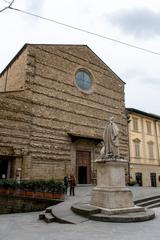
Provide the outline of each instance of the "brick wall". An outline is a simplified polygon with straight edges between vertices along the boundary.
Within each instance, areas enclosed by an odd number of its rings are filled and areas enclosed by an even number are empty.
[[[0,77],[0,92],[7,92],[12,91],[23,90],[24,89],[26,70],[26,68],[25,68],[27,60],[27,49],[24,49],[23,54],[19,54],[16,59],[16,61],[12,61],[14,62],[7,68],[6,67],[6,71],[2,72],[1,76]]]
[[[51,178],[62,179],[66,172],[71,169],[75,170],[75,150],[68,133],[72,133],[95,138],[102,138],[103,131],[107,121],[113,115],[120,130],[120,153],[126,157],[128,156],[128,147],[127,126],[125,113],[124,92],[124,84],[111,69],[104,64],[87,46],[81,45],[27,45],[26,50],[21,53],[22,56],[15,60],[14,69],[18,68],[16,61],[22,60],[23,66],[21,78],[25,79],[24,91],[5,93],[1,93],[0,104],[0,134],[2,138],[0,146],[8,146],[21,150],[22,178]],[[93,86],[92,93],[89,94],[79,91],[75,84],[75,73],[79,68],[85,69],[90,73],[93,79]],[[92,162],[95,156],[94,153],[99,151],[96,149],[100,149],[90,140],[90,148],[92,152]],[[25,63],[23,59],[26,59]]]

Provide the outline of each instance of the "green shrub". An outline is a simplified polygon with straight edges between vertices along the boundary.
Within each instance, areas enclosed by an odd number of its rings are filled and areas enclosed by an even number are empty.
[[[9,180],[0,180],[0,187],[8,189],[8,188],[13,189],[21,189],[27,191],[45,192],[62,193],[64,193],[65,188],[62,182],[54,180],[55,179],[45,180],[21,180],[19,184],[16,180],[7,179]]]
[[[129,187],[130,186],[133,186],[137,183],[136,180],[132,179],[128,182]]]
[[[18,183],[16,180],[4,179],[6,180],[0,180],[0,187],[2,188],[4,188],[9,189],[7,188],[16,189],[17,188],[19,184]]]

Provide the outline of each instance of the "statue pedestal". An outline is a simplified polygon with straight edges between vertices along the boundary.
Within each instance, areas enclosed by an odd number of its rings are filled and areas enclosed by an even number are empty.
[[[114,159],[109,159],[105,160],[101,159],[103,160],[98,160],[96,161],[97,165],[97,185],[92,191],[91,201],[90,204],[97,207],[102,209],[104,213],[111,214],[119,212],[129,212],[140,210],[142,211],[143,208],[135,207],[133,200],[132,192],[125,186],[125,169],[127,162],[127,161],[119,159],[113,160]]]
[[[149,220],[153,219],[155,216],[154,212],[143,207],[135,206],[133,200],[132,192],[125,186],[125,169],[127,162],[123,160],[119,159],[115,159],[103,159],[97,160],[97,185],[92,191],[90,203],[81,203],[79,202],[72,205],[71,208],[75,213],[89,218],[93,220],[107,222],[137,222]]]

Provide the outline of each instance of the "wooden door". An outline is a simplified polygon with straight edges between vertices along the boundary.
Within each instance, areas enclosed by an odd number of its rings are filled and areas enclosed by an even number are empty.
[[[91,182],[91,152],[89,151],[77,151],[76,154],[76,168],[77,180],[79,184],[90,184]]]

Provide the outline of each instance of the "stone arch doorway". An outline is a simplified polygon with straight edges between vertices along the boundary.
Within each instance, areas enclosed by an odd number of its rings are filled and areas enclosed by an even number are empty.
[[[15,163],[15,158],[11,156],[1,156],[0,154],[0,179],[5,179],[14,177],[13,176],[13,163]]]
[[[76,172],[78,184],[90,184],[91,182],[91,151],[87,151],[77,150],[76,153]]]

